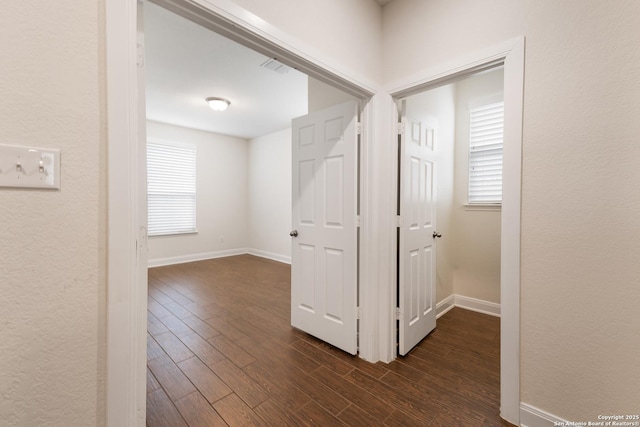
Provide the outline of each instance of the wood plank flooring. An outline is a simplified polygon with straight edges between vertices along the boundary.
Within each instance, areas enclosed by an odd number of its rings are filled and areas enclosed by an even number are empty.
[[[407,356],[388,364],[372,364],[342,352],[290,326],[290,269],[288,265],[247,255],[149,269],[147,404],[147,423],[148,427],[212,426],[510,426],[499,418],[499,319],[456,308],[439,319],[436,330]]]

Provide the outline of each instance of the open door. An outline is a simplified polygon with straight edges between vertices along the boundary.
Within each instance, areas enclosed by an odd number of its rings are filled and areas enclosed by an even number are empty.
[[[357,230],[356,226],[357,202],[357,106],[354,100],[309,115],[294,119],[292,125],[292,199],[293,203],[291,316],[291,325],[351,354],[355,354],[357,350]]]
[[[436,213],[435,198],[434,129],[428,127],[419,121],[405,117],[403,105],[403,112],[400,141],[400,179],[399,260],[399,355],[405,355],[436,327],[435,289],[436,255],[435,239],[440,236],[437,232],[435,226]]]

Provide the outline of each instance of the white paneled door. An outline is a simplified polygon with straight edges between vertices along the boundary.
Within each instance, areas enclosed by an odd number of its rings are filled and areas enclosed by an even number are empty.
[[[434,243],[438,235],[435,226],[435,180],[434,147],[434,129],[428,127],[419,121],[403,117],[400,144],[401,169],[400,180],[399,267],[399,353],[404,356],[436,327],[435,287],[436,247]]]
[[[357,106],[353,101],[294,119],[292,125],[292,198],[293,202],[292,223],[292,259],[291,324],[295,327],[352,354],[357,352],[357,230],[356,225],[357,203]]]

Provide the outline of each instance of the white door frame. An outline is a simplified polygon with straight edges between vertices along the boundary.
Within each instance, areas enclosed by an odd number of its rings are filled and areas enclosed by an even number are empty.
[[[500,375],[501,417],[519,426],[520,396],[520,265],[522,137],[523,111],[525,38],[520,37],[463,57],[385,87],[385,91],[398,99],[449,83],[461,78],[504,63],[504,91],[505,119],[503,161],[503,200],[501,214],[501,361]],[[386,317],[394,325],[393,313],[389,312]],[[387,343],[391,347],[395,345],[395,336]],[[389,135],[390,140],[396,136],[392,128]],[[397,153],[390,161],[397,165]]]
[[[137,256],[139,233],[147,220],[139,215],[147,197],[140,190],[140,174],[143,169],[139,155],[139,129],[144,120],[139,114],[137,63],[137,4],[130,0],[106,0],[105,9],[106,50],[107,140],[107,206],[108,212],[107,239],[106,376],[106,408],[107,426],[145,426],[146,370],[146,288],[138,284],[137,273],[140,267]],[[376,239],[377,222],[374,215],[378,208],[369,199],[374,191],[368,183],[375,174],[375,160],[379,158],[374,152],[372,141],[375,133],[372,118],[378,115],[380,98],[372,97],[379,88],[370,82],[354,78],[342,70],[343,66],[312,51],[308,46],[228,0],[156,0],[155,2],[262,53],[278,58],[280,62],[293,66],[315,78],[328,83],[364,101],[361,119],[364,124],[362,139],[361,185],[364,190],[361,196],[361,246],[376,248],[369,243]],[[367,360],[378,360],[378,340],[375,326],[367,325],[377,319],[378,290],[373,286],[361,286],[372,278],[377,286],[378,272],[376,250],[362,250],[360,257],[360,310],[361,314],[360,355]]]
[[[154,0],[159,4],[187,16],[225,36],[281,61],[363,100],[360,196],[360,285],[359,294],[360,316],[359,351],[362,358],[372,361],[391,361],[395,356],[395,270],[395,196],[395,166],[388,163],[398,154],[394,149],[396,113],[393,96],[399,97],[431,87],[458,74],[485,67],[491,61],[505,61],[505,139],[515,142],[505,145],[505,180],[503,214],[502,239],[502,293],[501,408],[503,417],[517,424],[520,397],[519,390],[520,185],[522,110],[524,58],[524,39],[502,44],[399,82],[383,91],[374,83],[350,75],[339,62],[319,54],[313,49],[228,0]],[[144,346],[146,323],[146,290],[137,283],[138,262],[136,254],[140,229],[147,221],[138,214],[146,198],[140,191],[138,146],[139,114],[137,67],[137,4],[130,0],[105,0],[106,93],[108,217],[107,230],[106,413],[108,426],[144,426],[146,388],[144,383],[146,359]]]

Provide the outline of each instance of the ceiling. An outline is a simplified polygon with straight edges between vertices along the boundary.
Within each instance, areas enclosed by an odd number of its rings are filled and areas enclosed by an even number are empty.
[[[307,114],[308,104],[307,76],[286,66],[287,73],[281,73],[260,66],[271,59],[150,2],[146,2],[144,13],[145,53],[146,111],[148,120],[249,139],[290,127],[291,118]],[[226,112],[213,112],[204,99],[208,97],[221,97],[230,100],[231,104]],[[373,0],[382,7],[393,0]]]
[[[221,36],[150,2],[146,2],[144,13],[145,49],[146,111],[148,120],[240,137],[247,139],[267,134],[290,127],[291,118],[307,114],[307,76],[293,69],[283,74],[260,66],[271,59]],[[221,97],[232,101],[226,112],[213,112],[205,101],[206,97]]]

